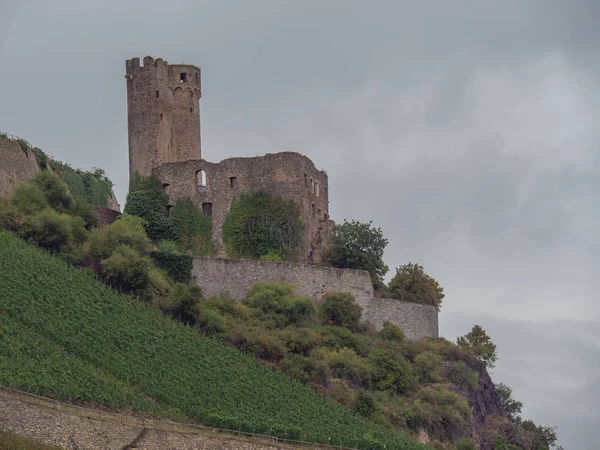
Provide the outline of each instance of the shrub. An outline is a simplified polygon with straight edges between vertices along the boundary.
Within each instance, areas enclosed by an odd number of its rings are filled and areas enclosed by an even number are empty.
[[[327,376],[323,377],[324,372],[328,375],[326,371],[323,367],[323,362],[297,354],[289,354],[279,363],[279,369],[291,377],[296,379],[304,383],[315,381],[323,383],[327,380]]]
[[[216,311],[207,309],[202,309],[199,315],[198,324],[201,331],[209,335],[216,335],[225,333],[227,329],[225,318]]]
[[[308,297],[303,297],[295,295],[295,288],[291,285],[278,282],[259,282],[252,285],[244,301],[245,304],[253,308],[256,308],[268,315],[277,316],[281,316],[283,322],[279,325],[295,324],[299,324],[313,317],[316,309],[312,300]]]
[[[125,291],[140,294],[143,289],[145,289],[149,282],[149,273],[152,267],[152,263],[148,257],[142,256],[133,249],[125,245],[120,245],[109,257],[100,261],[101,270],[100,274],[103,279],[114,287]]]
[[[434,278],[425,273],[422,265],[409,263],[396,268],[396,273],[389,284],[389,291],[393,293],[399,299],[436,306],[439,312],[444,296],[443,289]]]
[[[478,384],[479,374],[477,371],[471,369],[465,362],[461,361],[456,361],[452,366],[450,370],[449,378],[456,386],[465,391],[470,391],[474,390],[478,388]]]
[[[280,337],[290,352],[301,355],[308,356],[313,348],[315,348],[319,343],[319,335],[311,329],[305,328],[288,327],[280,332]]]
[[[260,328],[247,328],[239,326],[229,331],[227,339],[239,349],[252,353],[256,356],[265,360],[278,362],[286,356],[286,349],[282,342],[272,335],[265,332],[265,330]]]
[[[322,341],[323,346],[331,348],[335,350],[339,350],[343,348],[349,348],[358,353],[364,354],[365,350],[359,343],[358,337],[344,327],[325,326],[322,328],[323,342]]]
[[[234,198],[231,204],[229,212],[223,225],[223,240],[229,257],[237,257],[257,259],[264,255],[279,254],[283,260],[295,260],[299,255],[301,244],[304,234],[304,226],[301,221],[298,207],[295,202],[275,197],[261,191],[241,194],[240,198]]]
[[[148,284],[146,292],[146,297],[153,300],[159,300],[167,295],[169,288],[169,282],[164,272],[158,268],[152,267],[148,274]]]
[[[0,230],[5,230],[13,232],[17,231],[22,220],[20,215],[17,209],[11,202],[4,198],[0,198]]]
[[[48,206],[45,194],[40,186],[36,184],[25,182],[17,186],[13,191],[11,197],[11,202],[22,214],[33,214],[41,211]]]
[[[355,406],[354,408],[357,413],[365,417],[370,417],[376,412],[377,408],[377,404],[372,394],[364,389],[360,389],[357,393],[355,401]]]
[[[454,450],[477,450],[477,448],[473,440],[468,438],[461,438],[454,444],[453,449]]]
[[[203,299],[202,290],[198,285],[190,284],[176,283],[169,296],[172,304],[175,305],[175,315],[183,322],[190,325],[195,324],[198,319],[200,312],[200,303]]]
[[[442,379],[440,372],[443,360],[440,356],[430,351],[428,351],[418,355],[415,359],[415,371],[417,375],[422,382],[437,383],[441,381]]]
[[[353,295],[345,292],[338,292],[334,293],[328,293],[324,296],[323,301],[320,307],[322,317],[326,323],[345,327],[351,330],[356,330],[360,329],[360,323],[362,308],[357,304]]]
[[[493,368],[497,358],[496,349],[496,345],[492,342],[490,337],[480,325],[474,325],[471,331],[464,336],[457,338],[457,345],[465,349],[472,351],[481,362],[488,368]]]
[[[351,349],[343,348],[338,351],[331,353],[327,360],[327,363],[334,376],[345,379],[359,386],[369,387],[371,383],[371,368],[364,359],[359,356]]]
[[[49,171],[40,171],[31,179],[31,183],[38,186],[44,193],[47,203],[54,209],[60,212],[64,212],[68,211],[72,201],[68,193],[66,186],[57,175]]]
[[[119,246],[127,246],[133,249],[142,255],[146,255],[150,250],[151,244],[145,232],[129,219],[122,220],[120,219],[110,225],[99,229],[93,230],[89,238],[89,255],[92,260],[97,262],[107,258],[116,251]]]
[[[21,236],[30,241],[54,254],[72,251],[74,246],[83,243],[86,237],[86,232],[83,220],[81,218],[73,217],[59,213],[51,209],[47,209],[34,216],[29,217],[26,223],[18,232]]]
[[[282,256],[278,253],[272,250],[270,250],[265,254],[260,256],[259,259],[260,261],[275,262],[283,262],[284,260]]]
[[[161,241],[156,251],[152,252],[151,256],[155,264],[166,271],[176,282],[189,283],[191,279],[192,261],[192,256],[181,252],[177,248],[174,242],[170,241]]]
[[[79,217],[83,219],[85,224],[85,228],[89,230],[94,227],[98,226],[99,221],[97,216],[94,210],[91,205],[83,203],[79,201],[72,202],[69,210],[69,214]]]
[[[368,359],[372,369],[372,376],[375,387],[380,390],[399,394],[404,393],[411,389],[414,384],[414,378],[410,364],[406,360],[403,356],[389,349],[374,349],[369,355]]]
[[[392,341],[400,343],[404,342],[405,338],[405,335],[402,330],[399,326],[390,322],[386,321],[383,325],[382,331],[379,331],[379,336],[383,339]]]
[[[238,319],[247,319],[251,317],[253,311],[244,304],[236,300],[226,293],[222,293],[206,300],[204,304],[205,308],[213,309],[219,311],[220,313],[232,316]]]

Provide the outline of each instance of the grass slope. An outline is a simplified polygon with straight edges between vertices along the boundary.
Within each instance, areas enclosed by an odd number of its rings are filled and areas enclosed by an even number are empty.
[[[189,417],[206,425],[361,448],[421,449],[426,448],[403,436],[384,430],[338,406],[326,398],[317,396],[311,389],[277,372],[262,366],[254,359],[162,316],[159,311],[141,302],[114,292],[93,278],[7,233],[0,232],[0,384],[27,390],[59,399],[90,403],[114,409],[130,408],[137,412],[145,412],[175,418]]]
[[[0,430],[0,449],[5,450],[62,450],[62,448],[57,446],[41,444],[31,439],[25,438],[18,435],[12,433],[6,432]]]

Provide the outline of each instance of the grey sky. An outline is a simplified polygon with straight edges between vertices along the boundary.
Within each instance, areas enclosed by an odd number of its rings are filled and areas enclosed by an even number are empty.
[[[445,287],[446,297],[440,318],[442,335],[453,339],[476,323],[486,328],[498,346],[499,361],[492,377],[513,387],[515,397],[525,402],[525,414],[540,423],[557,425],[561,443],[568,449],[596,449],[600,440],[600,414],[595,404],[600,398],[600,305],[595,278],[600,269],[597,198],[600,187],[600,26],[600,3],[594,0],[466,1],[226,1],[2,1],[0,7],[0,130],[20,135],[59,159],[82,168],[103,167],[114,182],[121,205],[127,190],[127,138],[124,60],[148,54],[175,63],[191,63],[202,67],[203,96],[201,103],[203,157],[211,161],[293,149],[307,155],[329,174],[332,219],[370,220],[382,227],[390,242],[385,257],[390,268],[408,262],[420,262]]]

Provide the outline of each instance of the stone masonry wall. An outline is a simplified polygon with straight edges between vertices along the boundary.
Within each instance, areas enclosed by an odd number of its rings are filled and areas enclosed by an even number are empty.
[[[306,227],[305,256],[311,248],[317,251],[329,237],[333,223],[329,218],[328,181],[326,173],[317,169],[308,157],[293,152],[282,152],[258,157],[232,158],[224,160],[219,163],[212,163],[202,160],[192,160],[180,163],[164,164],[154,171],[163,184],[172,205],[179,199],[189,197],[199,208],[212,216],[213,226],[213,240],[218,256],[226,256],[222,238],[222,227],[234,197],[239,197],[241,193],[262,190],[274,196],[295,201],[299,208],[302,220]],[[202,185],[202,172],[206,183]],[[314,259],[318,260],[318,252]]]
[[[267,262],[251,260],[236,260],[196,257],[193,262],[192,274],[194,281],[200,285],[205,296],[212,296],[226,291],[238,301],[243,301],[252,283],[267,281],[278,281],[297,285],[297,293],[320,300],[326,292],[349,292],[355,296],[357,302],[363,309],[363,320],[370,323],[379,331],[385,321],[389,321],[401,327],[408,339],[418,339],[426,337],[439,337],[438,324],[438,312],[436,307],[394,299],[381,299],[373,297],[374,293],[370,277],[367,271],[330,268],[316,265]]]
[[[227,292],[234,298],[239,301],[243,300],[252,283],[260,281],[279,281],[297,285],[297,293],[320,299],[327,291],[338,291],[349,292],[354,295],[357,301],[364,309],[368,308],[373,294],[373,288],[369,274],[365,271],[331,268],[314,265],[269,262],[250,260],[234,260],[214,258],[195,257],[193,263],[192,276],[202,289],[205,296],[210,296],[223,292]]]
[[[438,312],[436,307],[430,305],[426,305],[395,299],[389,299],[373,298],[370,302],[364,318],[378,330],[382,328],[385,321],[391,322],[399,326],[404,332],[409,339],[419,339],[427,337],[439,337],[438,316]]]
[[[310,446],[299,447],[286,444],[271,444],[269,438],[251,437],[240,437],[213,432],[209,429],[203,430],[172,422],[161,421],[111,414],[96,410],[78,408],[50,400],[15,393],[0,388],[0,429],[33,439],[44,444],[54,445],[69,450],[119,450],[133,448],[152,450],[174,449],[185,450],[189,449],[262,450],[305,448],[319,448]]]
[[[16,185],[32,178],[39,170],[38,164],[35,156],[32,151],[24,152],[17,141],[4,138],[0,138],[0,197],[8,197]]]

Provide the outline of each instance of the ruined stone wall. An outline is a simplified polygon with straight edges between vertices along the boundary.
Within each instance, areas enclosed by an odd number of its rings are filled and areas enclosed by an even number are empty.
[[[130,177],[136,171],[145,176],[150,175],[153,168],[168,162],[184,161],[188,159],[201,157],[200,144],[199,102],[200,94],[200,68],[188,65],[170,65],[160,58],[156,59],[146,56],[142,66],[138,57],[126,61],[127,97]],[[185,81],[181,80],[183,73]]]
[[[235,436],[223,434],[206,429],[193,428],[184,424],[112,414],[101,411],[76,407],[46,399],[16,393],[0,388],[0,429],[33,439],[44,444],[54,445],[69,450],[119,450],[133,448],[152,450],[177,449],[184,450],[188,449],[261,450],[304,448],[319,448],[310,446],[301,447],[279,443],[271,443],[269,438]]]
[[[298,293],[320,300],[326,292],[349,292],[355,296],[357,302],[366,310],[369,306],[373,293],[373,289],[370,277],[367,271],[331,268],[316,265],[268,262],[252,260],[235,260],[215,258],[196,257],[193,261],[192,276],[195,282],[199,284],[205,296],[212,296],[226,291],[234,298],[239,301],[243,300],[253,282],[278,281],[296,285]]]
[[[23,151],[18,141],[5,138],[0,138],[0,197],[8,197],[16,185],[32,178],[39,170],[38,164],[35,156],[32,151]]]
[[[364,318],[378,330],[382,328],[384,322],[388,321],[398,325],[409,339],[418,339],[428,337],[439,337],[438,312],[435,306],[419,304],[417,303],[394,299],[390,299],[372,298],[364,314]]]
[[[202,160],[192,160],[180,163],[165,164],[153,171],[163,183],[172,205],[179,199],[188,197],[202,210],[212,215],[213,227],[213,239],[218,256],[225,256],[222,238],[222,227],[230,207],[232,199],[244,192],[263,190],[274,196],[295,201],[299,207],[302,220],[306,227],[305,256],[311,248],[319,249],[331,232],[332,222],[329,218],[328,181],[327,174],[317,169],[308,157],[292,152],[283,152],[256,157],[226,159],[218,163],[212,163]],[[202,187],[202,172],[204,172],[206,184]]]

